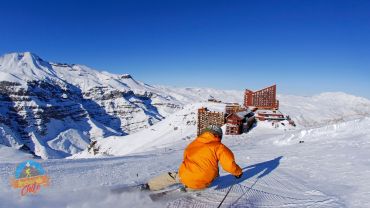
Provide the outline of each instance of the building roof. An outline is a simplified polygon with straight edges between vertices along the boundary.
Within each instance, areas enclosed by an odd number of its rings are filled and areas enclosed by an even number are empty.
[[[226,103],[226,107],[232,106],[232,107],[236,106],[240,106],[240,104],[238,103]]]
[[[247,116],[249,116],[247,115],[253,112],[249,109],[247,109],[247,110],[239,112],[233,113],[227,116],[228,117],[233,116],[231,115],[236,115],[237,116],[241,119],[243,119]]]
[[[237,112],[236,115],[241,118],[243,118],[247,116],[248,115],[248,111],[240,111],[242,112]]]
[[[278,110],[268,110],[260,109],[262,110],[257,110],[256,113],[259,114],[274,114],[278,115],[283,114]]]

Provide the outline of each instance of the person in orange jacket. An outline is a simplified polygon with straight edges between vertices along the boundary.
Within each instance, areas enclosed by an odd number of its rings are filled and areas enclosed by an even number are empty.
[[[201,135],[188,145],[184,152],[184,156],[183,161],[179,169],[179,172],[170,172],[164,173],[149,180],[145,187],[154,191],[163,189],[173,184],[182,183],[187,189],[194,190],[200,190],[206,188],[211,184],[213,180],[219,176],[219,170],[218,163],[219,161],[223,169],[238,178],[242,177],[242,170],[235,162],[234,156],[231,150],[221,143],[222,135],[222,130],[219,126],[211,125],[204,130],[203,130]]]

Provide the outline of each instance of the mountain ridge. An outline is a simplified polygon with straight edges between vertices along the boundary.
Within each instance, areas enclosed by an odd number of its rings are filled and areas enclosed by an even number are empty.
[[[55,158],[64,157],[81,149],[81,142],[86,147],[91,139],[97,139],[112,135],[123,135],[138,131],[151,125],[161,120],[168,115],[181,108],[181,103],[167,95],[163,96],[158,90],[135,80],[129,74],[116,75],[105,72],[99,72],[83,65],[71,64],[58,64],[46,61],[31,52],[6,54],[0,57],[0,102],[5,108],[0,111],[1,131],[0,137],[4,144],[18,148],[24,148],[43,158]],[[60,148],[54,149],[57,145],[51,141],[57,138],[62,144]],[[64,135],[72,135],[72,138],[60,138]],[[79,132],[67,133],[72,129],[77,129]]]
[[[233,90],[217,90],[210,88],[177,88],[162,86],[152,86],[136,80],[130,74],[113,74],[103,71],[98,71],[83,65],[49,62],[30,52],[23,53],[11,53],[0,57],[0,103],[3,107],[0,111],[0,144],[26,150],[43,158],[64,158],[79,152],[87,147],[92,140],[100,140],[111,136],[119,138],[126,135],[137,133],[161,121],[190,104],[194,104],[205,101],[210,96],[225,102],[243,102],[243,91]],[[290,115],[297,124],[303,126],[317,126],[327,123],[357,118],[363,116],[370,115],[370,101],[365,98],[358,97],[343,93],[323,93],[310,97],[295,96],[278,94],[283,113]],[[194,124],[195,118],[185,121]],[[187,112],[191,114],[195,112]]]

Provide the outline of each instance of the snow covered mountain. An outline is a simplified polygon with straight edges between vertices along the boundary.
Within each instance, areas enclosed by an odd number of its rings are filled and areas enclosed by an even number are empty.
[[[241,98],[242,91],[227,91],[207,89],[186,88],[177,90],[171,87],[156,87],[137,81],[130,74],[112,74],[105,71],[101,72],[82,65],[48,62],[30,52],[23,53],[11,53],[0,57],[0,144],[25,150],[43,158],[56,158],[65,157],[76,153],[86,148],[91,141],[111,136],[127,135],[143,130],[179,110],[187,103],[204,101],[211,95],[218,99],[234,100]]]
[[[339,92],[323,93],[310,97],[287,95],[278,95],[281,111],[290,116],[298,125],[296,129],[273,128],[270,123],[260,122],[250,133],[234,136],[225,136],[222,141],[234,152],[237,162],[243,169],[243,177],[239,180],[220,169],[220,175],[211,186],[195,197],[190,196],[169,198],[162,202],[152,202],[147,193],[139,192],[111,194],[111,187],[126,186],[145,182],[150,178],[166,171],[177,170],[183,158],[183,149],[194,139],[196,132],[197,109],[204,106],[217,111],[224,111],[225,103],[204,102],[210,96],[226,102],[243,102],[243,92],[195,88],[175,88],[163,86],[151,86],[135,80],[129,75],[116,75],[91,69],[85,66],[46,62],[32,53],[15,53],[0,57],[0,177],[6,179],[14,177],[14,169],[20,162],[34,157],[17,149],[28,150],[43,158],[69,157],[76,160],[38,160],[52,179],[52,184],[36,195],[20,199],[19,190],[10,188],[8,180],[0,180],[1,205],[12,207],[80,207],[84,205],[90,207],[104,207],[119,204],[125,207],[216,207],[224,197],[226,192],[231,191],[223,205],[234,207],[369,207],[370,183],[368,179],[370,159],[370,100]],[[236,184],[231,189],[229,184]],[[81,160],[77,158],[91,158]]]
[[[81,65],[72,65],[48,62],[29,52],[6,54],[0,58],[0,101],[1,105],[0,114],[0,144],[28,150],[44,158],[65,157],[86,148],[91,139],[103,138],[112,135],[124,135],[139,131],[161,120],[181,108],[182,103],[152,86],[136,81],[128,74],[118,75],[97,71]]]
[[[82,65],[48,62],[29,52],[6,54],[0,58],[0,144],[25,150],[43,158],[56,158],[67,157],[82,151],[89,145],[92,140],[100,140],[108,137],[107,142],[99,141],[108,151],[102,151],[109,155],[120,155],[135,152],[142,145],[149,149],[156,144],[168,144],[182,138],[191,137],[194,133],[196,118],[195,114],[197,107],[211,96],[225,102],[243,102],[243,91],[233,90],[221,90],[202,88],[178,88],[163,86],[152,86],[135,80],[131,75],[125,74],[119,75],[106,72],[101,72]],[[283,113],[290,115],[300,127],[312,127],[359,118],[370,114],[370,100],[342,93],[324,93],[317,96],[310,97],[279,95],[281,109]],[[113,151],[114,147],[120,147],[121,151]],[[178,126],[178,130],[174,130],[173,126]],[[180,131],[182,136],[176,137]],[[118,141],[121,145],[110,141]],[[139,143],[138,138],[144,138]]]
[[[328,92],[309,97],[289,95],[278,95],[278,99],[280,100],[280,110],[286,114],[291,116],[298,125],[305,127],[319,127],[323,125],[330,124],[362,118],[370,115],[370,101],[365,98],[359,97],[341,92]]]

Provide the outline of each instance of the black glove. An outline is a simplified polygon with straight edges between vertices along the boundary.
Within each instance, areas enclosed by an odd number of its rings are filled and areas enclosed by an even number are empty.
[[[235,176],[236,179],[240,179],[242,177],[243,173],[239,174],[241,175]]]

